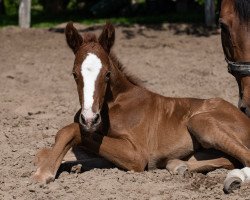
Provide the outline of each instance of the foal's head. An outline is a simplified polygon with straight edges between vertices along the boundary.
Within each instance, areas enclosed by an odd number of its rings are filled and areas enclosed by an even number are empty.
[[[220,20],[221,30],[221,34],[222,44],[225,56],[229,61],[238,62],[250,62],[250,0],[223,0],[221,6]],[[239,97],[240,95],[239,105],[240,109],[245,112],[250,117],[250,76],[243,76],[234,74],[239,86]]]
[[[65,30],[65,33],[68,45],[71,48],[75,55],[74,67],[72,73],[76,82],[81,108],[81,113],[79,118],[79,122],[85,130],[85,131],[92,132],[96,131],[100,126],[101,122],[101,111],[103,103],[105,98],[107,85],[108,85],[110,76],[110,65],[109,56],[110,50],[114,42],[115,34],[114,27],[110,24],[105,25],[101,34],[97,40],[96,35],[88,33],[82,37],[74,27],[72,23],[68,23]]]

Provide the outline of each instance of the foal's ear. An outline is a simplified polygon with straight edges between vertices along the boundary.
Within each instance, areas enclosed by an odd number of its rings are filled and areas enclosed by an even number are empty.
[[[82,44],[83,43],[83,39],[81,35],[80,35],[75,27],[74,27],[72,22],[69,22],[66,27],[65,30],[65,34],[68,46],[71,48],[75,55],[77,51]]]
[[[99,37],[99,42],[106,52],[109,53],[112,46],[113,46],[115,38],[115,30],[113,25],[109,23],[105,23],[107,24],[105,25],[101,34]]]

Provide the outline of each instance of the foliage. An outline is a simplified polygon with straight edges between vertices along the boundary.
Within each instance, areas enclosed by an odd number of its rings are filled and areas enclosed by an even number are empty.
[[[204,16],[196,13],[191,12],[178,14],[178,13],[175,14],[171,13],[163,15],[153,15],[129,17],[124,17],[102,18],[82,18],[79,14],[71,13],[67,13],[62,15],[58,15],[57,17],[46,15],[42,13],[36,13],[35,15],[33,11],[32,18],[32,27],[45,28],[51,28],[57,25],[68,21],[72,21],[88,25],[104,24],[107,20],[114,24],[120,25],[147,24],[151,25],[152,24],[158,24],[174,22],[175,23],[181,22],[188,23],[202,23]],[[17,16],[1,16],[0,27],[8,25],[17,25]]]
[[[18,12],[19,0],[4,0],[3,3],[4,1],[5,10],[7,15],[16,15]]]
[[[43,7],[44,11],[47,13],[55,13],[55,14],[65,11],[69,2],[71,1],[69,0],[39,0],[39,2]]]
[[[194,0],[200,5],[204,5],[205,4],[205,0]],[[215,1],[215,6],[219,5],[218,4],[218,1],[220,0],[212,0]]]
[[[202,0],[189,0],[193,3],[188,3],[188,8],[186,11],[176,12],[174,0],[108,0],[32,0],[31,22],[33,27],[51,27],[66,21],[73,21],[87,24],[102,23],[106,21],[107,19],[115,23],[128,25],[136,23],[152,23],[175,22],[202,22],[204,16],[203,9],[195,1],[205,2]],[[1,15],[0,26],[15,25],[18,23],[18,8],[20,0],[4,0],[6,15]],[[59,9],[55,9],[54,6],[63,6]],[[50,8],[50,12],[45,4],[48,6],[55,5]],[[157,12],[152,12],[153,10]]]
[[[194,0],[200,5],[204,5],[205,4],[205,0]]]
[[[17,15],[18,13],[18,11],[20,0],[3,0],[4,5],[5,9],[7,15],[10,16]],[[40,5],[39,0],[32,0],[32,7],[37,7],[41,6],[41,3]]]
[[[101,0],[97,2],[90,8],[90,10],[91,14],[95,16],[103,17],[105,16],[109,16],[113,14],[117,13],[122,9],[130,6],[130,0],[118,0],[120,1],[114,0]]]

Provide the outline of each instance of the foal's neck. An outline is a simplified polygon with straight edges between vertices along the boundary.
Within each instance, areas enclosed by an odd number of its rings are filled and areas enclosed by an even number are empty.
[[[111,67],[110,70],[111,74],[111,78],[107,89],[107,93],[106,94],[104,103],[102,107],[101,114],[103,120],[102,121],[102,127],[100,131],[100,133],[104,134],[104,135],[108,133],[109,131],[110,123],[109,112],[109,108],[112,107],[113,104],[119,95],[127,91],[132,88],[133,88],[134,85],[129,81],[128,81],[127,77],[123,74],[123,72],[119,70],[115,63],[110,59],[110,63]]]
[[[127,78],[125,74],[116,66],[117,62],[116,64],[111,58],[110,60],[111,70],[110,91],[111,89],[112,100],[110,101],[114,101],[117,97],[120,94],[125,92],[130,89],[134,86]]]

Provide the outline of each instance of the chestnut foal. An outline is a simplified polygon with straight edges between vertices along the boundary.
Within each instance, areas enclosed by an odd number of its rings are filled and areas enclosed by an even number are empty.
[[[239,90],[239,100],[238,107],[250,118],[250,0],[223,0],[221,5],[220,20],[219,20],[221,27],[221,36],[222,44],[227,63],[228,63],[228,71],[235,77],[238,84]]]
[[[89,150],[105,158],[121,168],[140,172],[146,169],[165,168],[174,173],[183,173],[187,170],[200,172],[209,171],[219,168],[233,169],[235,165],[234,158],[243,164],[245,168],[230,172],[225,182],[225,190],[228,192],[250,177],[250,126],[250,120],[234,106],[221,99],[213,99],[205,100],[189,98],[172,98],[159,95],[149,91],[138,84],[130,77],[125,74],[120,63],[110,51],[115,39],[115,30],[111,24],[106,24],[98,40],[94,34],[87,33],[82,37],[74,27],[72,23],[68,23],[65,32],[68,45],[73,50],[75,57],[73,72],[77,87],[81,109],[78,115],[78,121],[63,128],[57,133],[53,147],[44,149],[37,154],[36,163],[38,167],[33,179],[42,182],[49,182],[54,180],[57,171],[65,155],[70,148],[76,145],[80,145]]]

